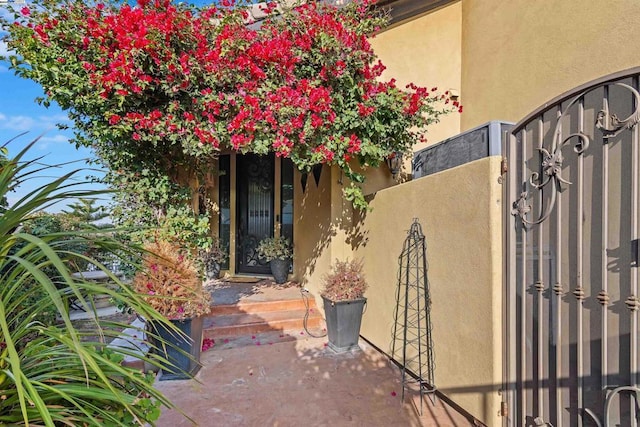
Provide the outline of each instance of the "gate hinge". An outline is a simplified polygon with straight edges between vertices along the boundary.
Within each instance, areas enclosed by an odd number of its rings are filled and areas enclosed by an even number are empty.
[[[502,400],[500,408],[500,414],[498,414],[502,417],[508,417],[509,413],[508,408],[508,403]]]
[[[505,157],[503,157],[501,163],[501,175],[503,175],[507,173],[508,171],[508,159]]]

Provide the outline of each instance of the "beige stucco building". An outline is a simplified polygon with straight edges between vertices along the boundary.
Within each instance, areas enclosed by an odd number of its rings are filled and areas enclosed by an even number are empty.
[[[334,259],[363,258],[370,289],[361,335],[384,352],[390,353],[399,257],[412,218],[419,218],[427,238],[436,361],[435,380],[437,388],[474,417],[491,427],[503,424],[502,396],[504,359],[503,300],[503,233],[502,156],[495,155],[411,181],[411,166],[407,161],[403,183],[394,180],[387,169],[370,170],[365,191],[374,210],[366,213],[355,212],[342,197],[343,178],[339,170],[325,167],[315,175],[303,176],[284,161],[269,158],[266,167],[273,176],[273,187],[267,198],[246,199],[253,189],[241,179],[248,162],[239,155],[222,156],[221,169],[227,172],[220,181],[220,233],[229,240],[231,248],[240,248],[250,234],[250,215],[269,219],[267,233],[281,233],[293,239],[295,250],[292,276],[318,297],[323,276]],[[635,0],[598,1],[594,0],[460,0],[385,0],[380,3],[392,9],[393,25],[372,40],[373,47],[387,67],[384,77],[397,79],[400,86],[409,82],[456,92],[465,112],[448,116],[430,130],[428,143],[415,146],[416,151],[491,121],[517,122],[546,102],[589,81],[640,65],[633,43],[640,29],[640,3]],[[261,274],[266,272],[240,259],[248,254],[232,249],[228,269],[233,273]]]

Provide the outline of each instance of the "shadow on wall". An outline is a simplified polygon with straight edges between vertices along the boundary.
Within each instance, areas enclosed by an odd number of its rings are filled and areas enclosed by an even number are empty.
[[[346,244],[350,249],[347,253],[367,245],[369,231],[364,229],[364,220],[368,212],[354,210],[350,202],[341,197],[340,201],[341,207],[332,206],[332,186],[336,185],[341,196],[341,181],[333,184],[331,170],[325,166],[317,187],[311,179],[301,194],[301,201],[297,218],[296,246],[304,257],[301,268],[295,268],[300,275],[299,279],[302,285],[306,285],[316,272],[324,272],[336,258],[342,258],[341,254],[327,252],[330,248],[333,239],[344,239],[337,245]],[[369,202],[373,199],[374,195],[368,197]],[[322,258],[324,258],[323,264],[319,264]]]
[[[299,206],[300,213],[297,217],[298,225],[295,240],[296,252],[304,254],[302,269],[296,269],[303,275],[298,278],[303,285],[307,284],[308,280],[316,271],[316,263],[322,254],[329,246],[332,238],[336,235],[336,231],[332,225],[330,216],[331,208],[330,183],[328,179],[323,179],[315,189],[312,184],[306,188],[302,195],[302,202]],[[330,175],[326,170],[324,175]]]
[[[353,252],[362,247],[366,247],[369,240],[369,230],[364,227],[365,222],[368,211],[353,210],[352,222],[346,229],[347,236],[346,237],[346,242],[350,247]],[[371,203],[375,197],[375,193],[366,197],[367,202]]]

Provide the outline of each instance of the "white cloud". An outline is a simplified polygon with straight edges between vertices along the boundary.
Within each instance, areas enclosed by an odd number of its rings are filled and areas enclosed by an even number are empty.
[[[44,136],[40,138],[40,142],[41,141],[49,143],[59,143],[63,142],[64,143],[68,142],[68,137],[61,134],[58,134],[54,136]]]
[[[70,123],[69,117],[65,114],[51,114],[53,115],[39,116],[38,119],[40,122],[42,127],[49,128],[54,128],[57,124],[62,123]]]
[[[47,132],[56,129],[56,124],[61,123],[69,123],[68,117],[64,114],[40,115],[36,117],[33,117],[21,115],[7,115],[0,112],[0,129],[3,129],[15,131],[40,131]]]
[[[34,128],[37,122],[31,117],[19,115],[15,116],[7,116],[1,113],[0,114],[0,129],[5,129],[17,131],[26,131],[30,130]]]
[[[40,150],[44,150],[48,149],[52,145],[63,143],[68,143],[68,137],[59,134],[52,136],[43,136],[38,139],[37,148]]]
[[[14,53],[13,51],[9,52],[8,47],[6,41],[0,40],[0,56],[7,56],[12,53]]]

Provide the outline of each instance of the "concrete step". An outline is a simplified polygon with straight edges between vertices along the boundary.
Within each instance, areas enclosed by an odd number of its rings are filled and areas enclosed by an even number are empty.
[[[249,335],[236,336],[215,338],[210,344],[214,350],[228,350],[241,347],[254,346],[269,346],[282,343],[313,338],[322,338],[326,337],[326,330],[319,328],[309,328],[308,332],[303,329],[299,330],[281,331],[271,331]]]
[[[287,310],[229,314],[210,316],[204,319],[203,329],[204,331],[204,337],[214,339],[223,337],[244,336],[273,331],[281,331],[304,330],[303,320],[306,313],[306,309],[297,309],[295,310]],[[309,312],[307,328],[320,329],[324,327],[324,320],[317,310]]]
[[[114,348],[118,347],[132,352],[134,354],[126,355],[122,363],[125,366],[143,371],[145,369],[144,363],[140,358],[149,351],[149,346],[146,341],[145,326],[144,322],[137,318],[130,324],[130,327],[122,331],[119,337],[109,343],[108,347]]]

